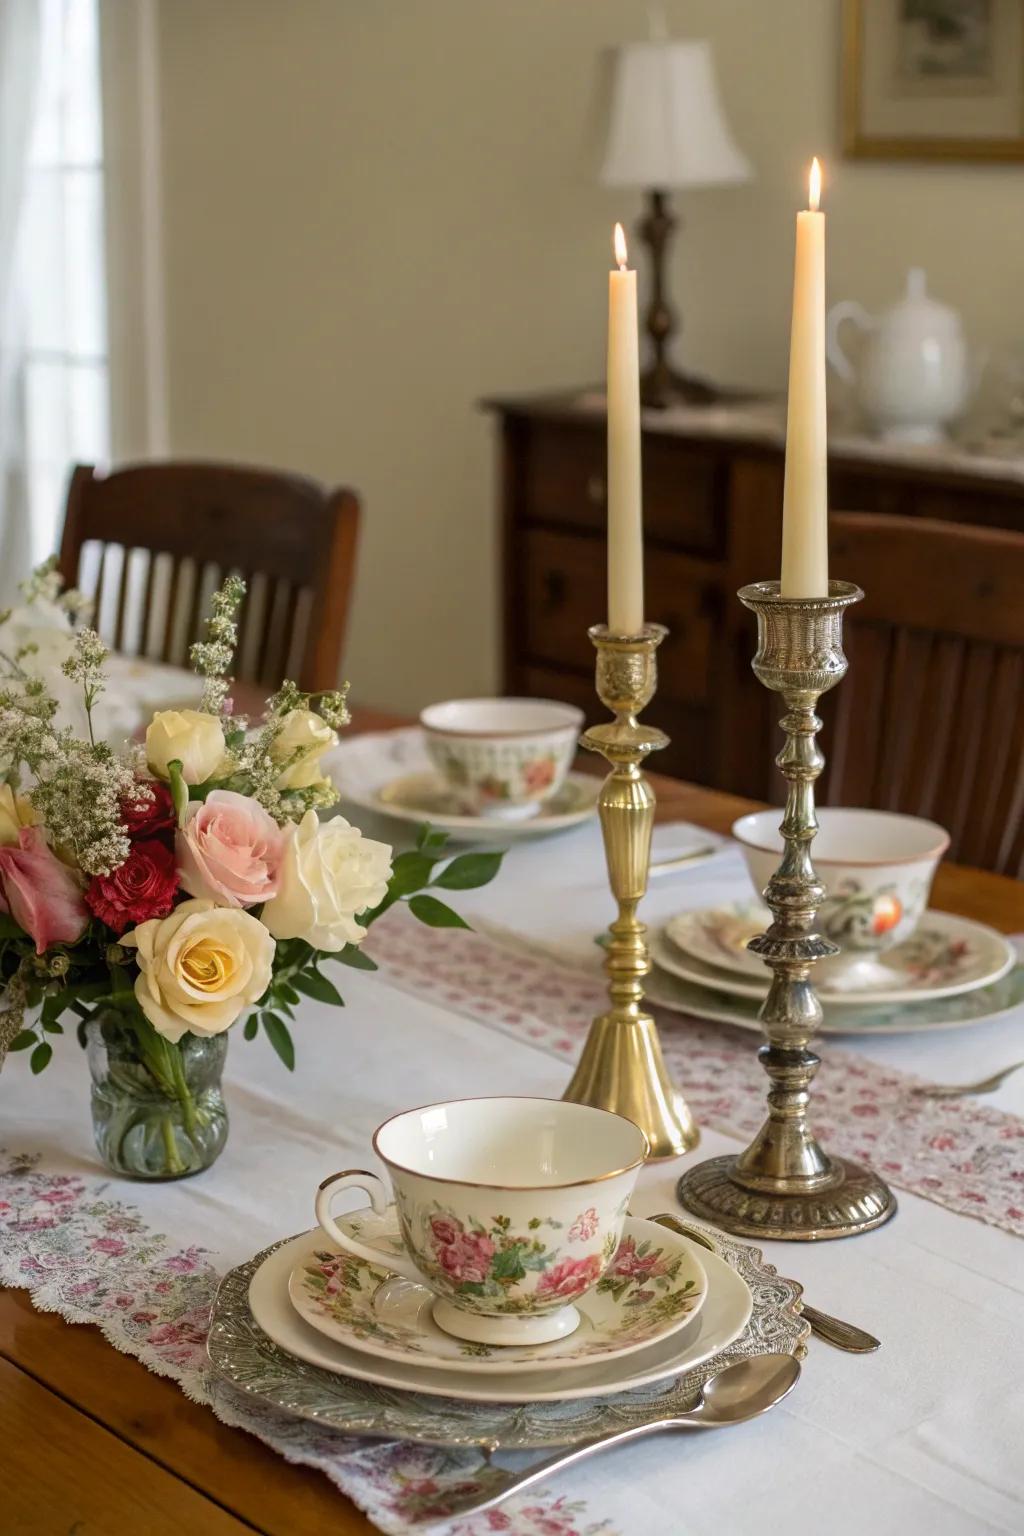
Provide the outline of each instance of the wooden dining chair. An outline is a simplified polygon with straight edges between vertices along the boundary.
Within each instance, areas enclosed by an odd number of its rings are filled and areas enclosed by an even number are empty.
[[[336,687],[353,583],[360,509],[356,495],[344,489],[330,491],[302,476],[242,466],[189,462],[157,462],[134,465],[105,474],[86,464],[75,467],[70,482],[59,563],[65,582],[83,589],[96,602],[96,627],[112,648],[156,660],[186,665],[189,644],[202,636],[208,598],[228,573],[238,572],[249,588],[241,614],[236,677],[273,689],[287,676],[308,692]]]
[[[934,818],[951,833],[950,858],[1020,877],[1024,870],[1024,534],[924,519],[838,512],[830,517],[830,568],[836,576],[856,580],[867,596],[847,614],[844,642],[850,664],[846,679],[821,701],[827,764],[820,803],[888,809]]]

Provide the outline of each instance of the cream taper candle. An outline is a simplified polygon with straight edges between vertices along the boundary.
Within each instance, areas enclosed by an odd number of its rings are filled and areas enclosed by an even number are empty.
[[[809,209],[797,215],[787,417],[782,546],[781,595],[785,597],[822,597],[828,594],[825,296],[825,217],[819,209],[821,178],[819,162],[815,158],[811,167]]]
[[[643,562],[640,408],[636,272],[627,268],[626,242],[621,224],[615,224],[615,252],[618,269],[609,273],[607,384],[608,626],[613,635],[637,635],[643,627]]]

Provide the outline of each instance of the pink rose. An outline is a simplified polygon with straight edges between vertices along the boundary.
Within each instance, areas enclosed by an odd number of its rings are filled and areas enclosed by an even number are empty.
[[[452,1218],[435,1216],[430,1219],[431,1230],[436,1243],[446,1245],[455,1241],[457,1236],[463,1231],[462,1224]]]
[[[566,1258],[541,1275],[537,1288],[537,1295],[551,1295],[568,1298],[582,1294],[596,1282],[601,1272],[601,1259],[596,1253],[579,1259]]]
[[[452,1243],[441,1246],[437,1252],[442,1267],[448,1276],[457,1283],[482,1283],[487,1277],[495,1251],[495,1245],[487,1235],[460,1233]]]
[[[177,833],[176,846],[182,887],[193,896],[231,907],[246,907],[269,900],[277,894],[279,869],[283,852],[283,834],[269,814],[252,798],[227,790],[214,790],[203,801],[188,804],[185,826]]]
[[[54,943],[77,943],[90,920],[79,881],[50,849],[41,830],[36,827],[21,827],[18,834],[18,845],[0,846],[0,910],[7,912],[35,942],[37,954],[41,955]]]

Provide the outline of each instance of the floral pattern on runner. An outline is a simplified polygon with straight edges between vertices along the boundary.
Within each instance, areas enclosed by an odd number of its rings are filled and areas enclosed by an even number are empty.
[[[414,1444],[371,1445],[243,1398],[218,1380],[207,1361],[205,1346],[211,1305],[220,1279],[212,1252],[198,1247],[175,1247],[166,1235],[149,1230],[137,1209],[113,1196],[111,1182],[45,1172],[39,1159],[0,1149],[0,1286],[27,1288],[38,1310],[59,1312],[69,1323],[93,1323],[117,1349],[139,1359],[150,1371],[173,1378],[189,1398],[209,1406],[223,1422],[247,1430],[291,1462],[319,1468],[384,1531],[402,1536],[412,1515],[423,1507],[436,1508],[439,1517],[452,1494],[487,1485],[487,1464],[476,1451],[446,1451]],[[609,1521],[591,1517],[584,1501],[532,1489],[522,1500],[451,1526],[452,1536],[485,1536],[493,1531],[515,1536],[619,1536]]]
[[[814,1080],[814,1124],[819,1137],[836,1153],[875,1167],[891,1184],[956,1211],[1024,1237],[1024,1119],[967,1099],[931,1099],[911,1093],[921,1080],[830,1045]],[[508,944],[481,932],[432,935],[428,943],[398,912],[374,928],[370,950],[391,984],[563,1057],[575,1057],[594,1016],[607,1005],[601,974],[565,963],[510,936]],[[766,1081],[747,1030],[661,1012],[659,1022],[665,1058],[700,1122],[747,1142],[764,1120]]]

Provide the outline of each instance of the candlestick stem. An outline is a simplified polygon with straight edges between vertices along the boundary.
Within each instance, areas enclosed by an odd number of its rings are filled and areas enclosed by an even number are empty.
[[[605,961],[611,1007],[594,1020],[577,1067],[564,1098],[619,1112],[639,1125],[649,1139],[652,1159],[675,1157],[697,1145],[699,1133],[686,1102],[668,1077],[653,1016],[643,1011],[643,979],[651,969],[645,927],[636,913],[647,887],[656,795],[641,768],[648,753],[668,745],[668,738],[657,728],[641,725],[636,717],[654,695],[656,684],[656,650],[667,630],[652,623],[634,637],[612,636],[603,625],[588,631],[597,651],[597,693],[616,719],[586,731],[581,745],[602,754],[611,765],[598,802],[611,889],[619,910],[609,929]]]
[[[758,616],[759,647],[752,668],[762,684],[783,696],[787,709],[780,722],[787,741],[776,761],[789,784],[781,828],[785,852],[763,895],[774,917],[769,929],[747,945],[772,970],[772,980],[759,1017],[768,1041],[758,1054],[769,1079],[768,1119],[742,1154],[708,1160],[687,1171],[676,1189],[683,1206],[729,1231],[753,1237],[812,1240],[852,1235],[880,1225],[896,1212],[896,1200],[881,1178],[865,1167],[829,1156],[816,1140],[807,1118],[811,1082],[821,1060],[808,1043],[819,1030],[823,1011],[809,979],[812,964],[840,952],[814,928],[817,911],[827,894],[812,865],[811,846],[817,830],[813,786],[825,763],[815,738],[822,723],[814,712],[820,695],[840,681],[848,667],[842,648],[842,618],[844,609],[864,596],[852,583],[831,581],[825,598],[783,598],[775,581],[741,588],[740,600]]]

